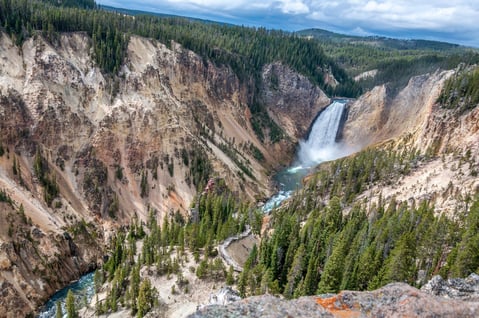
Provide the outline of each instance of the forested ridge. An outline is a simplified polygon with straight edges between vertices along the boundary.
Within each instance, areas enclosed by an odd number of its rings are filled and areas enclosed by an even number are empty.
[[[368,90],[378,85],[388,84],[394,93],[406,86],[409,79],[414,76],[436,71],[438,69],[454,69],[459,63],[472,64],[479,63],[479,50],[448,43],[423,40],[408,40],[394,39],[374,36],[366,37],[342,35],[318,29],[311,29],[298,32],[300,36],[311,37],[317,40],[326,54],[347,71],[350,76],[355,76],[367,71],[378,70],[376,75],[364,78],[358,82],[363,90]]]
[[[54,1],[0,0],[0,24],[19,46],[25,40],[40,31],[53,45],[58,39],[58,32],[85,31],[92,39],[93,57],[105,74],[114,77],[118,74],[124,59],[130,35],[136,35],[155,39],[169,46],[173,40],[215,64],[230,67],[242,82],[249,86],[251,100],[248,105],[253,115],[252,122],[255,131],[261,139],[265,130],[275,132],[279,129],[269,117],[261,100],[260,91],[262,87],[261,72],[264,66],[269,63],[280,61],[307,77],[331,96],[357,97],[361,92],[360,87],[348,76],[346,72],[324,53],[319,44],[286,32],[212,23],[205,23],[177,17],[162,17],[151,15],[130,15],[98,9],[92,1]],[[332,74],[339,84],[332,86],[324,80],[327,73]],[[281,133],[277,131],[272,138],[276,142]]]
[[[446,82],[445,87],[438,99],[438,102],[445,108],[456,110],[459,114],[472,109],[476,107],[479,102],[479,67],[475,67],[462,69],[461,71],[456,74]]]
[[[0,26],[20,44],[27,38],[39,31],[53,43],[58,39],[58,32],[85,31],[91,37],[95,60],[106,74],[117,75],[124,59],[129,36],[137,35],[156,39],[169,46],[173,40],[216,64],[229,66],[242,81],[252,83],[251,92],[253,98],[249,106],[257,117],[267,116],[259,97],[261,70],[266,63],[281,61],[307,77],[331,96],[356,97],[363,91],[386,82],[396,92],[407,84],[409,77],[441,69],[453,69],[460,63],[473,64],[479,62],[479,54],[476,50],[442,42],[415,40],[398,40],[385,38],[345,36],[321,30],[307,30],[293,34],[288,32],[204,22],[185,18],[149,15],[127,10],[133,15],[98,8],[93,0],[76,0],[54,1],[0,0]],[[369,70],[377,70],[377,74],[355,83],[350,77]],[[324,81],[326,73],[331,73],[340,84],[334,87]],[[260,121],[261,126],[271,126],[268,120]]]
[[[112,242],[112,255],[95,277],[97,291],[106,291],[108,296],[96,304],[96,314],[113,312],[121,308],[128,308],[139,317],[158,306],[156,292],[147,278],[140,279],[139,272],[144,265],[155,275],[177,277],[170,293],[190,293],[190,282],[183,276],[181,268],[191,254],[194,258],[196,266],[189,268],[198,278],[236,286],[243,297],[267,293],[283,295],[288,298],[327,293],[335,293],[341,290],[373,290],[392,282],[404,282],[419,288],[434,275],[440,274],[444,277],[464,277],[479,270],[479,193],[471,193],[462,199],[465,204],[455,212],[454,218],[436,212],[433,204],[426,199],[414,202],[398,202],[393,198],[388,200],[378,197],[358,200],[358,196],[371,186],[388,184],[411,172],[419,165],[433,159],[433,155],[427,148],[423,152],[411,146],[408,136],[399,145],[391,142],[364,150],[352,156],[321,165],[313,175],[309,177],[303,189],[296,192],[287,203],[273,210],[269,226],[262,225],[263,212],[256,207],[238,202],[220,179],[212,192],[201,193],[195,206],[199,218],[184,219],[179,213],[164,219],[161,226],[157,223],[154,210],[150,210],[150,218],[144,229],[135,218],[127,232],[119,234]],[[249,226],[256,235],[262,236],[260,244],[253,247],[241,273],[235,274],[220,261],[215,246],[226,238],[244,231]],[[466,154],[457,154],[464,163],[477,168],[476,159]],[[443,195],[458,195],[451,186]],[[135,248],[138,239],[142,242],[141,252]],[[140,289],[145,296],[139,297]]]
[[[440,274],[444,277],[464,277],[479,270],[479,238],[478,231],[479,195],[472,193],[463,198],[466,207],[458,210],[452,218],[436,213],[433,205],[426,199],[411,204],[406,202],[399,203],[393,198],[386,202],[380,197],[356,200],[356,196],[375,184],[387,184],[412,171],[415,166],[430,159],[430,155],[409,147],[396,148],[388,147],[367,149],[355,155],[321,166],[301,191],[297,192],[288,203],[273,211],[270,227],[272,234],[264,236],[260,245],[250,256],[239,278],[238,287],[243,296],[268,293],[279,293],[289,298],[316,294],[336,292],[340,290],[372,290],[391,282],[404,282],[419,287],[434,275]],[[466,155],[462,158],[471,165],[476,165],[475,159]],[[444,195],[456,195],[451,187]]]
[[[308,178],[303,189],[297,192],[287,203],[273,211],[270,227],[272,233],[263,236],[260,246],[251,254],[239,279],[238,286],[243,296],[266,293],[280,293],[289,298],[315,294],[336,292],[340,290],[372,290],[391,282],[404,282],[420,287],[434,275],[440,274],[444,277],[464,277],[479,270],[479,189],[464,194],[454,190],[453,179],[441,195],[445,197],[453,196],[459,201],[453,216],[438,213],[428,197],[419,201],[399,202],[393,197],[386,201],[381,194],[358,199],[359,195],[374,186],[379,188],[395,183],[403,176],[407,176],[419,166],[437,158],[438,154],[434,144],[424,150],[413,147],[411,135],[405,135],[398,143],[391,141],[363,150],[351,156],[320,165],[315,173]],[[478,68],[463,65],[461,69],[447,81],[437,101],[438,107],[459,116],[478,107]],[[459,166],[463,164],[469,166],[471,178],[477,176],[478,161],[469,149],[454,151]]]

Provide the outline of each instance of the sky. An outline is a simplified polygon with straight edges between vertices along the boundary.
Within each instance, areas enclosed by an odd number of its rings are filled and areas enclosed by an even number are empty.
[[[375,35],[398,38],[435,40],[460,44],[468,46],[479,47],[479,0],[259,0],[255,1],[239,0],[165,0],[161,1],[149,0],[97,0],[98,4],[117,7],[184,16],[248,26],[261,26],[270,29],[280,29],[290,31],[296,31],[309,28],[319,28],[345,34],[366,36]]]

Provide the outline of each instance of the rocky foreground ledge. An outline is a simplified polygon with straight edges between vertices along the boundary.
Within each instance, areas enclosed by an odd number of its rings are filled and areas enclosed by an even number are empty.
[[[372,292],[344,291],[338,294],[302,297],[295,300],[287,300],[269,295],[251,297],[234,302],[225,306],[215,305],[206,306],[190,316],[190,318],[221,317],[265,317],[269,318],[298,317],[355,317],[479,317],[479,275],[473,274],[465,279],[456,279],[444,280],[438,275],[419,290],[403,283],[393,283]]]

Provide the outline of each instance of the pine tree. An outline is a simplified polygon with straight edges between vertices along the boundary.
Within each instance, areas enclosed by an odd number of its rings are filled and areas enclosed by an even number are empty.
[[[226,284],[229,285],[233,285],[235,281],[234,276],[234,271],[233,266],[230,265],[227,273],[226,280]]]
[[[390,256],[386,260],[384,265],[385,267],[384,277],[382,279],[381,285],[384,285],[390,282],[398,281],[403,282],[413,283],[415,279],[415,260],[417,243],[413,233],[405,233],[399,240],[398,244],[391,252]]]
[[[451,270],[452,277],[463,277],[468,275],[475,271],[479,270],[479,197],[472,205],[469,211],[466,221],[466,229],[463,234],[459,245],[454,249],[455,257]]]
[[[317,293],[334,293],[338,291],[341,282],[345,256],[345,248],[348,243],[345,239],[342,232],[336,240],[333,249],[332,253],[325,264],[323,273],[321,275],[321,279],[318,285],[318,289]]]
[[[241,297],[246,297],[247,285],[249,274],[249,268],[244,268],[240,275],[238,282],[238,290],[239,292]]]
[[[101,287],[104,282],[103,271],[99,269],[98,268],[95,272],[94,277],[94,282],[95,292],[97,293],[99,292]]]
[[[14,156],[13,159],[13,164],[12,169],[13,175],[17,175],[18,173],[18,169],[16,156]]]
[[[287,283],[284,290],[284,296],[291,299],[294,295],[295,290],[301,279],[302,281],[303,273],[304,259],[305,249],[303,245],[301,245],[295,254],[293,263],[289,270],[287,277]]]
[[[312,255],[309,259],[306,275],[303,283],[304,287],[303,287],[305,295],[309,295],[313,294],[316,290],[317,285],[319,280],[319,259],[317,255]]]
[[[139,293],[140,285],[140,280],[139,265],[133,267],[131,274],[129,295],[131,302],[132,313],[135,314],[137,311],[137,298]]]
[[[73,292],[70,290],[69,289],[67,295],[66,299],[66,303],[67,317],[70,318],[77,318],[78,316],[76,309],[75,302],[75,298]]]
[[[151,287],[151,283],[149,279],[146,279],[141,282],[138,295],[137,302],[137,317],[141,318],[142,317],[154,306],[155,302],[156,292],[155,294],[155,289]]]
[[[141,194],[140,192],[141,197],[145,197],[148,196],[148,172],[142,171],[141,175],[141,179],[140,186]]]
[[[63,312],[62,308],[61,303],[62,302],[58,301],[56,303],[56,318],[63,318]]]

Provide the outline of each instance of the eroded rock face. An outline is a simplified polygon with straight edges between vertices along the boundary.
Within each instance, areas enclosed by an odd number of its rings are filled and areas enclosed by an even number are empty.
[[[476,273],[472,273],[470,276],[465,279],[458,279],[456,278],[444,280],[441,276],[438,275],[433,277],[428,283],[421,288],[421,290],[432,295],[455,299],[459,299],[463,300],[479,302],[479,277]]]
[[[248,104],[252,103],[252,83],[242,83],[229,68],[217,66],[172,42],[171,49],[155,41],[133,36],[129,42],[125,64],[116,80],[104,77],[90,56],[90,39],[83,33],[62,34],[59,47],[54,47],[39,36],[27,40],[21,48],[16,48],[5,34],[1,35],[0,58],[20,62],[2,65],[0,76],[0,116],[5,115],[0,127],[4,136],[3,142],[15,146],[15,150],[30,161],[37,148],[41,150],[49,162],[60,168],[57,173],[83,208],[98,215],[104,215],[115,196],[119,196],[119,216],[128,217],[134,213],[143,214],[147,204],[163,213],[173,210],[186,211],[196,191],[195,186],[188,180],[189,168],[184,164],[180,154],[194,149],[206,152],[215,173],[224,178],[229,186],[247,198],[270,195],[269,176],[272,168],[288,163],[293,156],[295,140],[304,138],[311,123],[319,110],[328,104],[329,100],[322,91],[303,76],[278,63],[266,66],[264,72],[265,90],[262,98],[274,120],[286,131],[287,139],[275,144],[259,141],[251,126]],[[217,145],[229,145],[246,160],[255,178],[239,177],[241,170],[232,158]],[[107,180],[99,183],[99,193],[91,193],[89,172],[100,165],[105,167]],[[148,172],[149,191],[147,197],[139,192],[142,172]],[[264,160],[257,160],[254,147],[264,155]],[[115,171],[122,169],[122,177],[115,181]],[[272,77],[277,78],[277,83],[273,84]],[[172,166],[171,173],[165,166]]]
[[[453,74],[453,71],[438,71],[432,74],[427,74],[411,78],[407,86],[396,95],[392,96],[386,85],[379,86],[366,93],[348,106],[348,118],[344,126],[343,136],[343,140],[346,144],[354,146],[357,145],[365,146],[380,142],[391,138],[395,138],[407,133],[415,134],[419,132],[428,119],[431,113],[445,81],[448,78]]]
[[[215,65],[176,43],[167,46],[156,41],[132,36],[128,45],[126,59],[117,78],[113,79],[103,74],[91,57],[91,39],[84,33],[63,33],[55,47],[39,35],[25,41],[22,47],[16,47],[7,35],[0,33],[0,142],[8,154],[0,158],[0,189],[5,189],[15,205],[0,216],[15,215],[20,206],[24,207],[25,218],[32,223],[17,228],[18,217],[12,218],[12,231],[8,223],[0,224],[0,241],[2,248],[0,263],[0,283],[6,296],[0,304],[3,313],[15,308],[14,315],[22,316],[42,303],[46,297],[96,264],[103,245],[114,232],[117,226],[129,223],[133,215],[145,221],[150,207],[158,211],[158,219],[177,210],[186,216],[197,185],[193,184],[189,163],[199,151],[211,164],[211,175],[223,178],[229,187],[245,199],[263,198],[271,195],[270,174],[273,169],[292,160],[295,142],[307,130],[317,110],[324,105],[325,95],[306,79],[287,68],[278,66],[274,72],[280,80],[281,90],[273,94],[266,108],[274,109],[279,99],[286,108],[275,118],[280,126],[285,122],[300,129],[285,129],[288,137],[279,143],[260,142],[251,127],[249,105],[252,101],[252,83],[241,83],[230,68]],[[47,205],[44,199],[45,188],[34,171],[34,159],[40,153],[49,177],[57,184],[59,194]],[[96,225],[104,235],[97,235],[90,246],[72,232],[72,228],[83,222]],[[253,177],[244,174],[238,164],[238,159],[249,168]],[[21,231],[21,246],[12,244],[17,238]],[[14,161],[18,168],[17,174],[12,171]],[[258,161],[258,150],[265,157]],[[62,236],[67,231],[72,240]],[[42,243],[37,246],[28,239]],[[237,158],[231,158],[231,153],[237,153]]]
[[[80,224],[61,233],[57,233],[50,231],[45,232],[40,229],[40,225],[35,224],[29,219],[25,219],[7,203],[0,203],[0,216],[8,227],[8,239],[0,234],[0,282],[2,293],[0,300],[0,317],[21,317],[33,312],[41,304],[47,301],[49,296],[78,278],[82,274],[94,270],[101,260],[104,252],[101,242],[101,233],[91,225]]]
[[[273,119],[291,136],[296,140],[307,138],[307,133],[311,125],[318,113],[330,103],[330,99],[319,88],[315,86],[304,76],[295,72],[287,66],[280,63],[275,63],[264,66],[262,76],[264,88],[263,93],[263,98]]]
[[[443,108],[437,101],[445,81],[453,75],[455,71],[440,71],[411,78],[408,85],[395,96],[391,95],[386,85],[376,87],[348,105],[348,116],[342,135],[342,142],[351,147],[360,149],[370,145],[393,147],[400,147],[409,151],[414,150],[421,154],[417,164],[406,174],[388,182],[374,185],[362,194],[357,200],[367,199],[373,202],[380,196],[387,202],[393,198],[398,202],[418,203],[426,199],[435,206],[435,212],[452,216],[457,211],[465,208],[464,199],[457,193],[475,193],[479,187],[479,181],[477,177],[479,149],[479,106],[460,114],[452,110]]]
[[[394,283],[371,292],[344,291],[336,295],[313,296],[303,297],[296,300],[285,300],[269,295],[251,297],[225,306],[209,306],[202,309],[190,316],[191,318],[210,317],[269,317],[273,318],[288,317],[477,317],[479,313],[479,303],[476,298],[470,298],[476,301],[464,301],[466,295],[477,294],[477,275],[466,280],[457,280],[447,283],[448,287],[461,289],[463,294],[457,296],[452,292],[445,293],[450,297],[435,296],[425,290],[419,290],[403,283]],[[475,291],[466,290],[474,285]],[[441,291],[445,290],[445,285],[441,284]],[[435,292],[440,291],[434,287]]]

